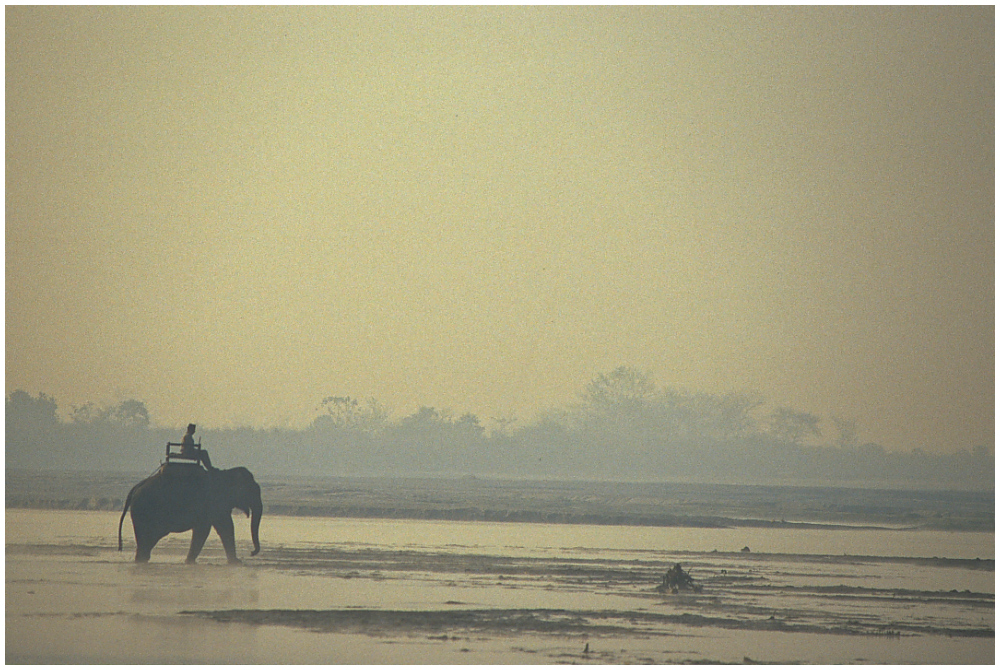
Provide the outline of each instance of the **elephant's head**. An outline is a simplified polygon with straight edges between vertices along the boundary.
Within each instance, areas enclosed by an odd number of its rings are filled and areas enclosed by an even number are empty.
[[[213,472],[213,477],[216,491],[221,495],[225,505],[229,509],[238,508],[251,518],[251,536],[254,548],[250,556],[256,556],[260,552],[259,535],[259,529],[262,512],[261,488],[247,468],[237,467],[231,469]]]

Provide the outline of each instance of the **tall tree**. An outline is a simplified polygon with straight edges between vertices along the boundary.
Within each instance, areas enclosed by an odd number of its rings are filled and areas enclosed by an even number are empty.
[[[797,445],[801,444],[804,438],[809,435],[818,436],[822,434],[819,428],[820,417],[812,414],[781,407],[774,410],[770,418],[770,431],[772,436],[782,441]]]
[[[368,398],[363,404],[358,400],[349,396],[330,396],[323,399],[320,406],[324,413],[314,421],[314,427],[330,426],[341,429],[372,433],[376,432],[384,428],[388,419],[388,410],[374,398]]]
[[[656,387],[649,374],[626,366],[620,366],[607,375],[600,374],[588,384],[583,394],[584,408],[587,412],[599,415],[619,414],[637,411],[651,403],[656,396]]]

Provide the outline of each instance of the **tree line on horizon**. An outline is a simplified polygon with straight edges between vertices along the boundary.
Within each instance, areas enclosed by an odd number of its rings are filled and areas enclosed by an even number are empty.
[[[488,430],[472,412],[458,415],[429,406],[395,420],[380,402],[335,395],[322,399],[317,417],[305,429],[236,427],[201,431],[202,441],[218,467],[242,465],[264,475],[465,476],[784,484],[994,488],[994,451],[984,445],[950,454],[929,454],[917,448],[905,453],[890,453],[877,444],[860,442],[855,421],[832,417],[833,437],[824,442],[820,416],[780,406],[762,416],[765,400],[758,393],[694,393],[656,386],[649,375],[628,366],[594,377],[573,405],[545,413],[525,424],[494,418]],[[131,399],[103,408],[90,403],[73,409],[62,419],[55,399],[40,392],[36,398],[19,389],[6,397],[6,464],[7,468],[145,471],[157,467],[166,442],[179,440],[179,429],[154,426],[144,402]]]

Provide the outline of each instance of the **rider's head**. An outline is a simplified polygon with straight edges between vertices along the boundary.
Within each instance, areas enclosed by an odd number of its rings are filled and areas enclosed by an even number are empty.
[[[192,423],[188,425],[187,429],[187,433],[189,434],[193,434],[196,430],[196,425]]]

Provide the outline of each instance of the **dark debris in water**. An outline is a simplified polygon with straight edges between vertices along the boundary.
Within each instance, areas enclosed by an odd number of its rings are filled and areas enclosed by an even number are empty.
[[[617,627],[596,625],[588,620],[584,613],[552,609],[491,609],[418,611],[359,609],[319,610],[277,609],[273,610],[247,610],[191,611],[182,613],[206,618],[219,622],[234,622],[258,625],[277,625],[299,627],[322,632],[345,631],[371,634],[434,631],[440,635],[447,631],[471,631],[518,634],[525,632],[567,633],[600,630],[611,633]]]
[[[677,563],[663,576],[661,584],[656,587],[656,591],[663,592],[677,593],[682,590],[697,592],[702,592],[702,586],[696,582],[688,573],[684,571],[680,563]]]
[[[419,610],[414,611],[363,609],[324,610],[304,609],[185,611],[180,614],[206,618],[217,622],[298,627],[318,632],[349,632],[376,636],[402,633],[448,635],[458,631],[515,635],[526,633],[615,635],[678,635],[676,627],[713,628],[734,630],[898,637],[902,635],[933,634],[955,637],[993,637],[993,629],[950,629],[915,625],[869,626],[857,621],[834,627],[805,623],[794,623],[775,618],[710,616],[690,613],[670,614],[645,611],[534,609]]]
[[[6,544],[5,551],[10,554],[18,554],[52,556],[57,555],[79,556],[94,557],[107,550],[105,547],[79,544]]]

